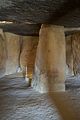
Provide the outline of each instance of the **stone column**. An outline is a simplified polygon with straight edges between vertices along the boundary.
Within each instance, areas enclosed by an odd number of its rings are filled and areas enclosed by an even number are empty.
[[[65,49],[65,41],[64,28],[60,26],[48,25],[42,25],[39,35],[39,42],[37,52],[35,65],[35,69],[33,77],[32,86],[33,88],[42,93],[50,91],[64,91],[65,89],[65,83],[64,85],[65,79],[65,69],[66,65],[65,62],[66,64]]]
[[[25,75],[29,78],[32,79],[32,76],[35,62],[36,52],[39,39],[38,36],[23,36],[22,38],[23,42],[21,56],[20,57],[20,61],[21,67],[23,71],[24,77]]]
[[[0,78],[4,76],[5,75],[5,71],[6,67],[5,68],[6,64],[6,46],[5,37],[2,29],[0,29]]]
[[[66,76],[69,76],[67,77],[72,76],[74,75],[73,68],[73,55],[72,42],[72,35],[68,35],[70,36],[66,36],[66,65],[67,63],[66,68]]]
[[[7,49],[6,48],[7,54],[6,67],[6,73],[4,74],[9,75],[7,74],[12,74],[16,73],[18,65],[18,62],[19,50],[20,52],[19,47],[19,35],[13,34],[14,33],[5,32],[6,45]]]
[[[72,42],[73,56],[73,67],[74,75],[80,75],[80,32],[76,32],[78,33],[74,33],[72,36]]]
[[[23,76],[24,76],[28,87],[29,85],[30,87],[31,83],[32,77],[34,66],[36,54],[37,47],[39,39],[38,36],[23,36],[22,38],[23,42],[22,46],[22,50],[20,58],[20,64],[23,72]]]

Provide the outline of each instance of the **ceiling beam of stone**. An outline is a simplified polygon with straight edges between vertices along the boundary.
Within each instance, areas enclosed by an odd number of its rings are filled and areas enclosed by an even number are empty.
[[[23,35],[26,36],[24,35],[29,36],[35,36],[33,35],[38,36],[39,34],[39,30],[41,25],[39,24],[19,24],[14,23],[10,24],[0,24],[0,28],[2,28],[4,32],[9,32],[14,33],[19,35]]]
[[[71,27],[67,28],[64,28],[64,31],[66,36],[79,32],[80,34],[80,27],[74,27],[76,28],[73,27],[69,28]]]
[[[80,27],[76,27],[78,28],[64,28],[64,31],[67,32],[78,31],[80,31]]]
[[[8,25],[10,24],[1,25],[0,23],[0,28],[3,28],[4,31],[12,32],[16,34],[25,35],[38,35],[39,33],[40,25],[43,24],[51,24],[58,25],[66,27],[79,27],[80,25],[80,8],[79,3],[80,5],[80,0],[0,0],[0,21],[4,21],[13,22],[13,24]]]
[[[59,19],[55,21],[54,20],[54,24],[59,25],[64,25],[64,26],[69,28],[70,27],[80,27],[80,21],[79,23],[80,19],[80,8],[78,8],[74,9],[73,11],[71,11],[67,14],[63,16]]]
[[[34,23],[32,24],[36,23],[38,24],[41,23],[39,24],[46,23],[54,23],[60,19],[61,21],[61,18],[77,8],[79,8],[79,3],[80,1],[78,0],[0,0],[0,20],[6,20],[11,21],[22,22],[26,23],[24,22]]]

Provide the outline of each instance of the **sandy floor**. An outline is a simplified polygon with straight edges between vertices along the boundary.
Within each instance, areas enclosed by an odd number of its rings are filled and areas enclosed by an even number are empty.
[[[37,92],[36,92],[31,88],[27,88],[27,85],[24,79],[22,78],[17,78],[12,76],[8,76],[1,79],[0,80],[0,120],[59,120],[61,119],[57,109],[51,102],[47,94],[41,94]],[[78,76],[78,78],[74,78],[72,77],[66,81],[66,88],[67,88],[66,92],[61,94],[63,98],[63,100],[66,100],[66,96],[68,95],[72,101],[71,104],[72,105],[74,106],[77,117],[77,119],[76,120],[80,119],[80,86],[80,81]],[[78,89],[77,87],[78,85]]]

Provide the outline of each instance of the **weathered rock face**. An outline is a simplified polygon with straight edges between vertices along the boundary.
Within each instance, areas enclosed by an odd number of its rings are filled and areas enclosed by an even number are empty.
[[[9,74],[16,73],[18,67],[21,67],[22,69],[23,74],[25,77],[26,71],[26,65],[28,69],[28,73],[29,77],[31,76],[33,71],[34,65],[34,63],[36,52],[38,41],[38,37],[35,37],[31,36],[33,37],[27,36],[21,36],[10,33],[5,33],[6,40],[7,50],[7,57],[6,70],[6,74]]]
[[[78,0],[0,0],[0,20],[7,20],[20,22],[37,23],[54,23],[59,25],[72,26],[79,26],[80,24],[79,20],[80,16],[79,17],[80,12],[79,7],[80,1]]]
[[[33,72],[34,67],[34,63],[35,59],[37,46],[38,42],[38,37],[30,36],[21,36],[17,35],[7,32],[3,33],[2,29],[1,31],[0,29],[0,77],[2,77],[4,75],[13,74],[18,72],[18,68],[20,67],[22,68],[22,72],[25,73],[21,75],[27,74],[26,73],[26,65],[28,69],[28,76],[31,77]]]
[[[65,74],[68,76],[72,76],[73,74],[73,54],[72,45],[72,41],[71,37],[73,36],[70,35],[66,37],[66,65],[67,63],[66,70],[67,73]]]
[[[38,43],[38,37],[32,36],[25,36],[23,37],[22,38],[22,43],[23,41],[22,46],[22,50],[20,58],[21,69],[22,68],[25,75],[26,70],[25,72],[27,66],[27,71],[28,77],[31,77],[32,79],[32,75],[34,67],[35,59],[36,55],[36,51]]]
[[[4,37],[3,31],[0,29],[0,77],[4,76],[5,72],[6,58],[6,49]]]
[[[80,32],[76,33],[75,33],[66,37],[66,44],[67,48],[66,46],[67,49],[66,54],[67,52],[66,56],[67,60],[66,61],[69,69],[69,73],[74,73],[75,75],[80,74]]]
[[[72,41],[73,54],[73,62],[74,68],[73,66],[75,76],[76,74],[80,74],[80,32],[78,33],[74,33],[76,34],[72,35],[72,39],[73,43]]]
[[[64,91],[65,89],[64,83],[65,79],[65,61],[66,63],[65,54],[65,45],[64,28],[62,27],[60,27],[48,25],[43,25],[40,31],[39,43],[38,45],[37,54],[36,58],[35,69],[32,85],[37,91],[42,92],[46,92],[48,91],[48,87],[49,87],[51,91],[57,91],[59,90]]]
[[[6,40],[7,54],[6,67],[6,73],[4,74],[11,74],[16,73],[16,72],[18,65],[18,58],[20,49],[19,40],[19,36],[11,33],[6,32],[5,35]]]

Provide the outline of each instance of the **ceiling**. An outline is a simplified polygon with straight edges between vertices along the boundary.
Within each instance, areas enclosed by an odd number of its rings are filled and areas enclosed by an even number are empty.
[[[46,23],[46,24],[63,25],[65,27],[80,27],[80,10],[79,3],[80,5],[80,0],[0,0],[0,21],[11,21],[14,23],[12,24],[0,24],[0,27],[4,29],[4,31],[9,31],[13,32],[17,34],[28,35],[38,35],[39,29],[40,29],[40,25]]]

